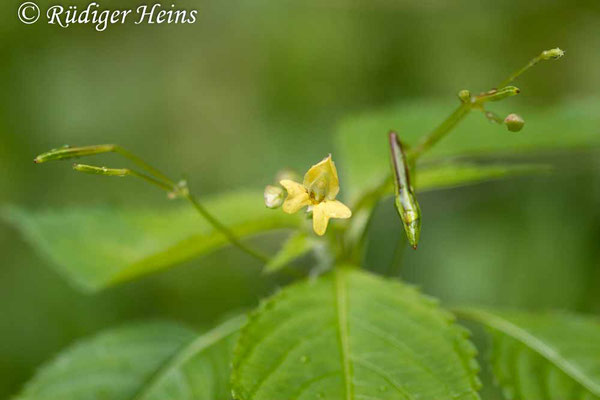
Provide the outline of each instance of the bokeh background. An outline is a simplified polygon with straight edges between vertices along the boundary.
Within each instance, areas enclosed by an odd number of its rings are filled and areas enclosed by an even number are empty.
[[[517,0],[448,1],[340,0],[176,0],[177,7],[200,10],[196,25],[115,25],[100,33],[88,25],[63,29],[40,22],[27,26],[18,21],[16,13],[21,1],[3,0],[0,5],[0,204],[17,204],[35,209],[101,204],[167,204],[163,194],[138,182],[74,174],[63,162],[34,167],[33,156],[56,146],[115,142],[134,150],[175,176],[185,175],[199,195],[245,187],[259,189],[272,181],[277,170],[286,165],[302,171],[332,149],[336,127],[345,116],[420,98],[453,99],[459,89],[485,90],[541,50],[559,46],[568,52],[561,62],[542,64],[518,82],[524,94],[512,104],[550,105],[562,100],[597,95],[600,88],[600,11],[599,1]],[[559,308],[598,314],[600,310],[600,166],[594,152],[559,156],[560,169],[553,175],[521,178],[426,194],[420,200],[426,219],[420,250],[403,254],[399,275],[448,304],[473,302],[533,309]],[[235,250],[225,250],[167,271],[93,295],[82,294],[65,282],[40,255],[27,245],[13,227],[0,222],[0,398],[16,393],[38,365],[78,338],[133,319],[166,318],[206,327],[233,310],[251,307],[283,282],[260,274],[260,266]],[[401,228],[389,204],[379,207],[368,262],[375,269],[389,269],[391,253]],[[101,1],[102,7],[127,8],[138,6],[140,1]],[[497,392],[487,384],[485,398],[497,398]],[[73,0],[57,4],[87,6],[87,1]],[[57,2],[38,0],[42,10]],[[476,330],[478,345],[486,343]]]

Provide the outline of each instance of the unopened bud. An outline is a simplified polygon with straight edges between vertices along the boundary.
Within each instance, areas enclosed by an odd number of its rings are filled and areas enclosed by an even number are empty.
[[[278,208],[283,204],[285,193],[283,188],[279,186],[267,185],[264,191],[264,200],[266,208],[274,209]]]
[[[555,60],[560,58],[563,57],[565,52],[559,48],[556,48],[548,50],[542,52],[540,56],[541,60]]]
[[[471,101],[471,94],[469,90],[464,89],[464,90],[459,91],[458,94],[459,99],[464,103],[467,103]]]
[[[525,122],[523,118],[520,115],[513,113],[507,116],[504,120],[505,125],[507,126],[508,130],[512,132],[516,132],[520,131],[523,127]]]

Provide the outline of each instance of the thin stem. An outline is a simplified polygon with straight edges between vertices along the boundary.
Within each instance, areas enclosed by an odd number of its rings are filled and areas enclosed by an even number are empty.
[[[406,156],[408,161],[411,165],[416,163],[416,160],[436,144],[456,127],[474,108],[485,112],[483,104],[488,101],[495,101],[502,98],[514,95],[519,93],[519,88],[505,87],[511,82],[541,60],[553,59],[561,57],[563,53],[561,49],[554,49],[552,50],[543,52],[522,68],[511,75],[501,83],[498,87],[506,90],[499,95],[498,90],[494,90],[480,94],[471,98],[466,90],[467,96],[455,110],[439,125],[431,132],[423,137],[416,146],[408,150]],[[355,214],[363,209],[371,207],[382,197],[387,193],[393,181],[391,173],[376,187],[359,198],[354,208]],[[355,245],[360,246],[365,235],[358,235],[360,241]],[[485,114],[487,117],[495,120],[494,116]]]
[[[231,230],[230,230],[211,214],[199,203],[195,197],[188,193],[183,195],[206,220],[216,229],[222,232],[231,243],[255,258],[265,263],[269,261],[268,257],[242,243]]]
[[[459,105],[456,110],[439,125],[429,134],[424,137],[415,147],[409,150],[407,156],[413,161],[415,160],[438,142],[446,135],[469,113],[472,108],[472,103],[464,102]]]
[[[485,117],[491,122],[499,124],[502,124],[504,121],[504,119],[499,116],[495,113],[491,111],[487,111],[484,109],[480,110],[483,112]]]
[[[551,60],[555,60],[560,58],[564,55],[564,51],[559,48],[554,49],[546,50],[542,52],[536,57],[531,60],[524,66],[520,69],[515,72],[508,77],[498,85],[498,88],[501,88],[507,85],[525,72],[532,67],[541,61]]]
[[[173,190],[173,186],[171,185],[166,184],[163,182],[159,180],[145,174],[130,169],[129,171],[128,169],[129,175],[137,177],[142,179],[148,183],[152,184],[168,192],[172,192]]]
[[[173,181],[160,171],[144,161],[144,160],[122,147],[118,145],[113,145],[113,152],[117,153],[130,160],[135,164],[149,172],[152,175],[170,185],[174,186],[175,184]]]
[[[112,152],[116,153],[129,160],[147,172],[152,176],[130,169],[111,169],[103,167],[98,167],[81,164],[74,164],[74,169],[81,172],[115,176],[135,176],[170,193],[176,194],[187,199],[200,214],[212,225],[214,229],[221,232],[232,244],[253,257],[265,263],[269,261],[268,257],[244,244],[235,236],[233,232],[224,225],[215,217],[211,214],[191,195],[186,187],[181,187],[163,173],[146,162],[141,158],[122,147],[118,145],[109,144],[105,145],[90,146],[73,148],[67,147],[50,151],[35,158],[33,162],[40,163],[52,160],[58,160],[97,154]]]
[[[540,61],[542,59],[538,56],[530,61],[529,63],[511,75],[499,84],[498,87],[500,88],[505,86],[514,80],[521,75],[530,68],[532,67]]]
[[[473,103],[463,103],[439,125],[429,134],[424,137],[414,148],[408,149],[407,153],[407,157],[410,163],[414,163],[416,159],[433,146],[454,128],[470,112],[473,107]],[[375,203],[381,197],[385,194],[393,181],[391,173],[375,188],[361,197],[354,208],[355,212],[365,207]]]
[[[133,174],[170,192],[177,192],[190,202],[193,207],[217,230],[221,232],[232,244],[253,257],[265,263],[269,261],[268,257],[253,249],[243,243],[237,238],[235,234],[204,208],[193,195],[188,192],[184,192],[169,178],[163,173],[149,164],[139,157],[120,146],[115,145],[114,150],[116,153],[120,154],[146,170],[159,179],[155,179],[146,175],[138,173]],[[162,183],[161,180],[165,181],[166,184]]]
[[[265,263],[269,261],[268,257],[264,255],[244,244],[237,238],[233,232],[224,225],[215,217],[206,210],[197,200],[194,196],[188,193],[182,193],[182,197],[189,201],[194,208],[217,230],[224,234],[231,243],[250,255],[255,258]],[[130,174],[140,178],[169,192],[173,192],[173,186],[169,186],[156,179],[133,170],[129,170]]]
[[[413,163],[423,154],[436,144],[467,116],[471,110],[476,109],[484,111],[483,107],[483,103],[496,100],[498,96],[498,90],[492,90],[476,96],[471,100],[464,101],[439,125],[431,132],[423,137],[417,145],[407,151],[407,157],[409,162]],[[527,64],[504,80],[498,87],[504,88],[507,96],[518,94],[519,90],[516,88],[506,86],[511,82],[540,61],[560,58],[565,53],[559,49],[551,49],[543,52],[532,60]],[[391,174],[373,190],[362,196],[358,201],[355,209],[360,209],[373,203],[373,199],[383,196],[387,190],[392,179]]]

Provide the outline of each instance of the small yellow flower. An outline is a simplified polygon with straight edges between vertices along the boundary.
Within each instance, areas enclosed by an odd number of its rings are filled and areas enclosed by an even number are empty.
[[[281,180],[280,183],[287,191],[288,195],[283,205],[283,211],[289,214],[295,213],[307,205],[313,213],[313,229],[319,236],[325,233],[330,218],[340,218],[345,219],[351,217],[351,211],[346,205],[335,199],[339,191],[339,181],[336,168],[330,154],[328,157],[310,168],[304,177],[303,184],[298,183],[288,179]]]

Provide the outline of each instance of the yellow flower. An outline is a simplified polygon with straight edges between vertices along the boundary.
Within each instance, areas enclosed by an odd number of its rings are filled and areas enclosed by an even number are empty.
[[[319,236],[325,233],[330,218],[340,218],[345,219],[351,217],[351,210],[341,202],[335,199],[339,191],[339,181],[336,168],[330,154],[328,157],[310,168],[304,177],[303,184],[298,183],[288,179],[281,180],[280,183],[287,191],[288,195],[283,205],[283,211],[290,214],[295,213],[307,205],[313,213],[313,229]]]

